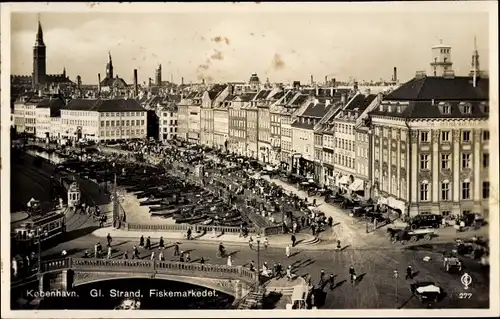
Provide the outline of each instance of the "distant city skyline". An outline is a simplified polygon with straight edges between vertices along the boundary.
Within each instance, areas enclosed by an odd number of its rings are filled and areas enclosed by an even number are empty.
[[[480,56],[481,68],[487,70],[489,63],[489,16],[487,12],[399,12],[321,12],[321,5],[317,4],[318,13],[275,12],[228,12],[122,13],[99,12],[95,13],[13,13],[11,17],[11,73],[17,75],[32,75],[32,52],[39,16],[42,24],[47,52],[47,74],[62,73],[63,67],[74,82],[79,74],[84,84],[97,84],[97,73],[104,77],[109,50],[112,54],[115,73],[131,85],[133,77],[133,69],[138,69],[140,83],[153,79],[155,69],[162,63],[162,80],[179,83],[183,76],[185,83],[198,82],[204,79],[210,82],[247,81],[252,73],[257,73],[262,81],[285,82],[299,80],[303,83],[309,83],[311,74],[316,82],[323,82],[325,77],[346,80],[353,78],[360,81],[391,80],[393,67],[398,67],[398,77],[403,83],[413,77],[417,70],[426,70],[430,75],[431,47],[442,42],[452,47],[453,68],[457,75],[467,75],[470,69],[475,35]]]

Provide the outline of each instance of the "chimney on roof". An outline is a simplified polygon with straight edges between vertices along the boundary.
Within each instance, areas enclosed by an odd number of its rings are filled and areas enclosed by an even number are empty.
[[[134,82],[133,81],[134,87],[134,96],[137,97],[138,93],[138,76],[137,69],[134,69],[133,74],[133,78],[134,76],[133,80]]]
[[[355,80],[353,87],[354,92],[357,92],[359,88],[358,86],[358,82],[356,81]]]
[[[346,97],[347,99],[346,93],[342,93],[341,96],[341,101],[342,105],[345,105],[346,103]]]
[[[311,85],[313,85],[314,81],[313,79],[313,75],[310,76]]]
[[[99,72],[98,74],[98,93],[102,92],[101,91],[101,76]]]
[[[394,67],[393,70],[393,81],[396,82],[397,82],[397,67]]]
[[[181,77],[181,85],[184,85],[184,79],[185,78]]]
[[[416,71],[415,78],[416,79],[422,79],[426,77],[426,72],[424,71]]]
[[[151,87],[152,87],[152,78],[149,77],[148,82],[148,86]]]
[[[380,91],[377,95],[377,101],[380,105],[382,103],[383,97],[383,95]]]
[[[324,80],[325,86],[328,85],[328,78],[329,77],[325,76],[325,82]]]

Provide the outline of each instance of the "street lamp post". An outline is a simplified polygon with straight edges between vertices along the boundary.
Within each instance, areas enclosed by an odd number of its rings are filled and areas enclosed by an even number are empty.
[[[41,227],[38,227],[37,229],[33,231],[34,240],[38,240],[37,245],[37,263],[38,267],[37,272],[39,275],[41,272],[41,243],[42,235],[44,235],[45,236],[47,235],[47,231],[46,231],[42,234],[42,230],[43,231]]]
[[[399,279],[398,271],[396,270],[394,270],[395,286],[395,306],[397,310],[399,308],[398,301],[398,284],[399,286],[398,277]]]
[[[256,240],[249,243],[249,245],[250,249],[257,252],[257,283],[260,287],[260,251],[263,250],[267,250],[268,247],[267,242],[261,242],[261,238],[260,235],[256,235]]]

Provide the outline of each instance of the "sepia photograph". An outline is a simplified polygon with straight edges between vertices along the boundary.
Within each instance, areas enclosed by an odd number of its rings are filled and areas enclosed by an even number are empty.
[[[2,295],[2,317],[117,317],[224,316],[216,310],[225,310],[238,317],[279,317],[351,315],[364,310],[363,315],[409,316],[411,312],[463,316],[468,313],[498,315],[498,81],[498,6],[496,2],[458,2],[312,3],[143,3],[90,3],[2,4],[2,183]]]

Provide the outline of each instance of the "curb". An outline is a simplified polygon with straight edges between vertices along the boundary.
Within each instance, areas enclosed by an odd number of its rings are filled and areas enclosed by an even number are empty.
[[[327,243],[318,238],[314,238],[312,239],[308,239],[296,245],[294,249],[325,249],[328,247],[317,247],[316,245],[320,243],[327,244]],[[163,235],[163,239],[166,241],[187,242],[197,244],[213,244],[217,242],[216,240],[193,239],[188,241],[187,239],[183,238],[170,238]],[[234,246],[248,246],[248,242],[244,242],[226,241],[221,240],[225,245]],[[274,247],[285,248],[290,243],[280,243],[274,244],[270,241],[270,247]],[[123,240],[127,239],[129,240],[134,238],[138,240],[140,237],[139,232],[137,237],[130,237],[128,236],[122,237],[118,235],[113,236],[114,238],[123,239]],[[99,235],[94,232],[93,235],[97,237],[103,238],[107,237],[103,234]],[[160,236],[156,237],[150,237],[153,239],[159,239]],[[333,243],[331,243],[331,244],[333,248]]]

